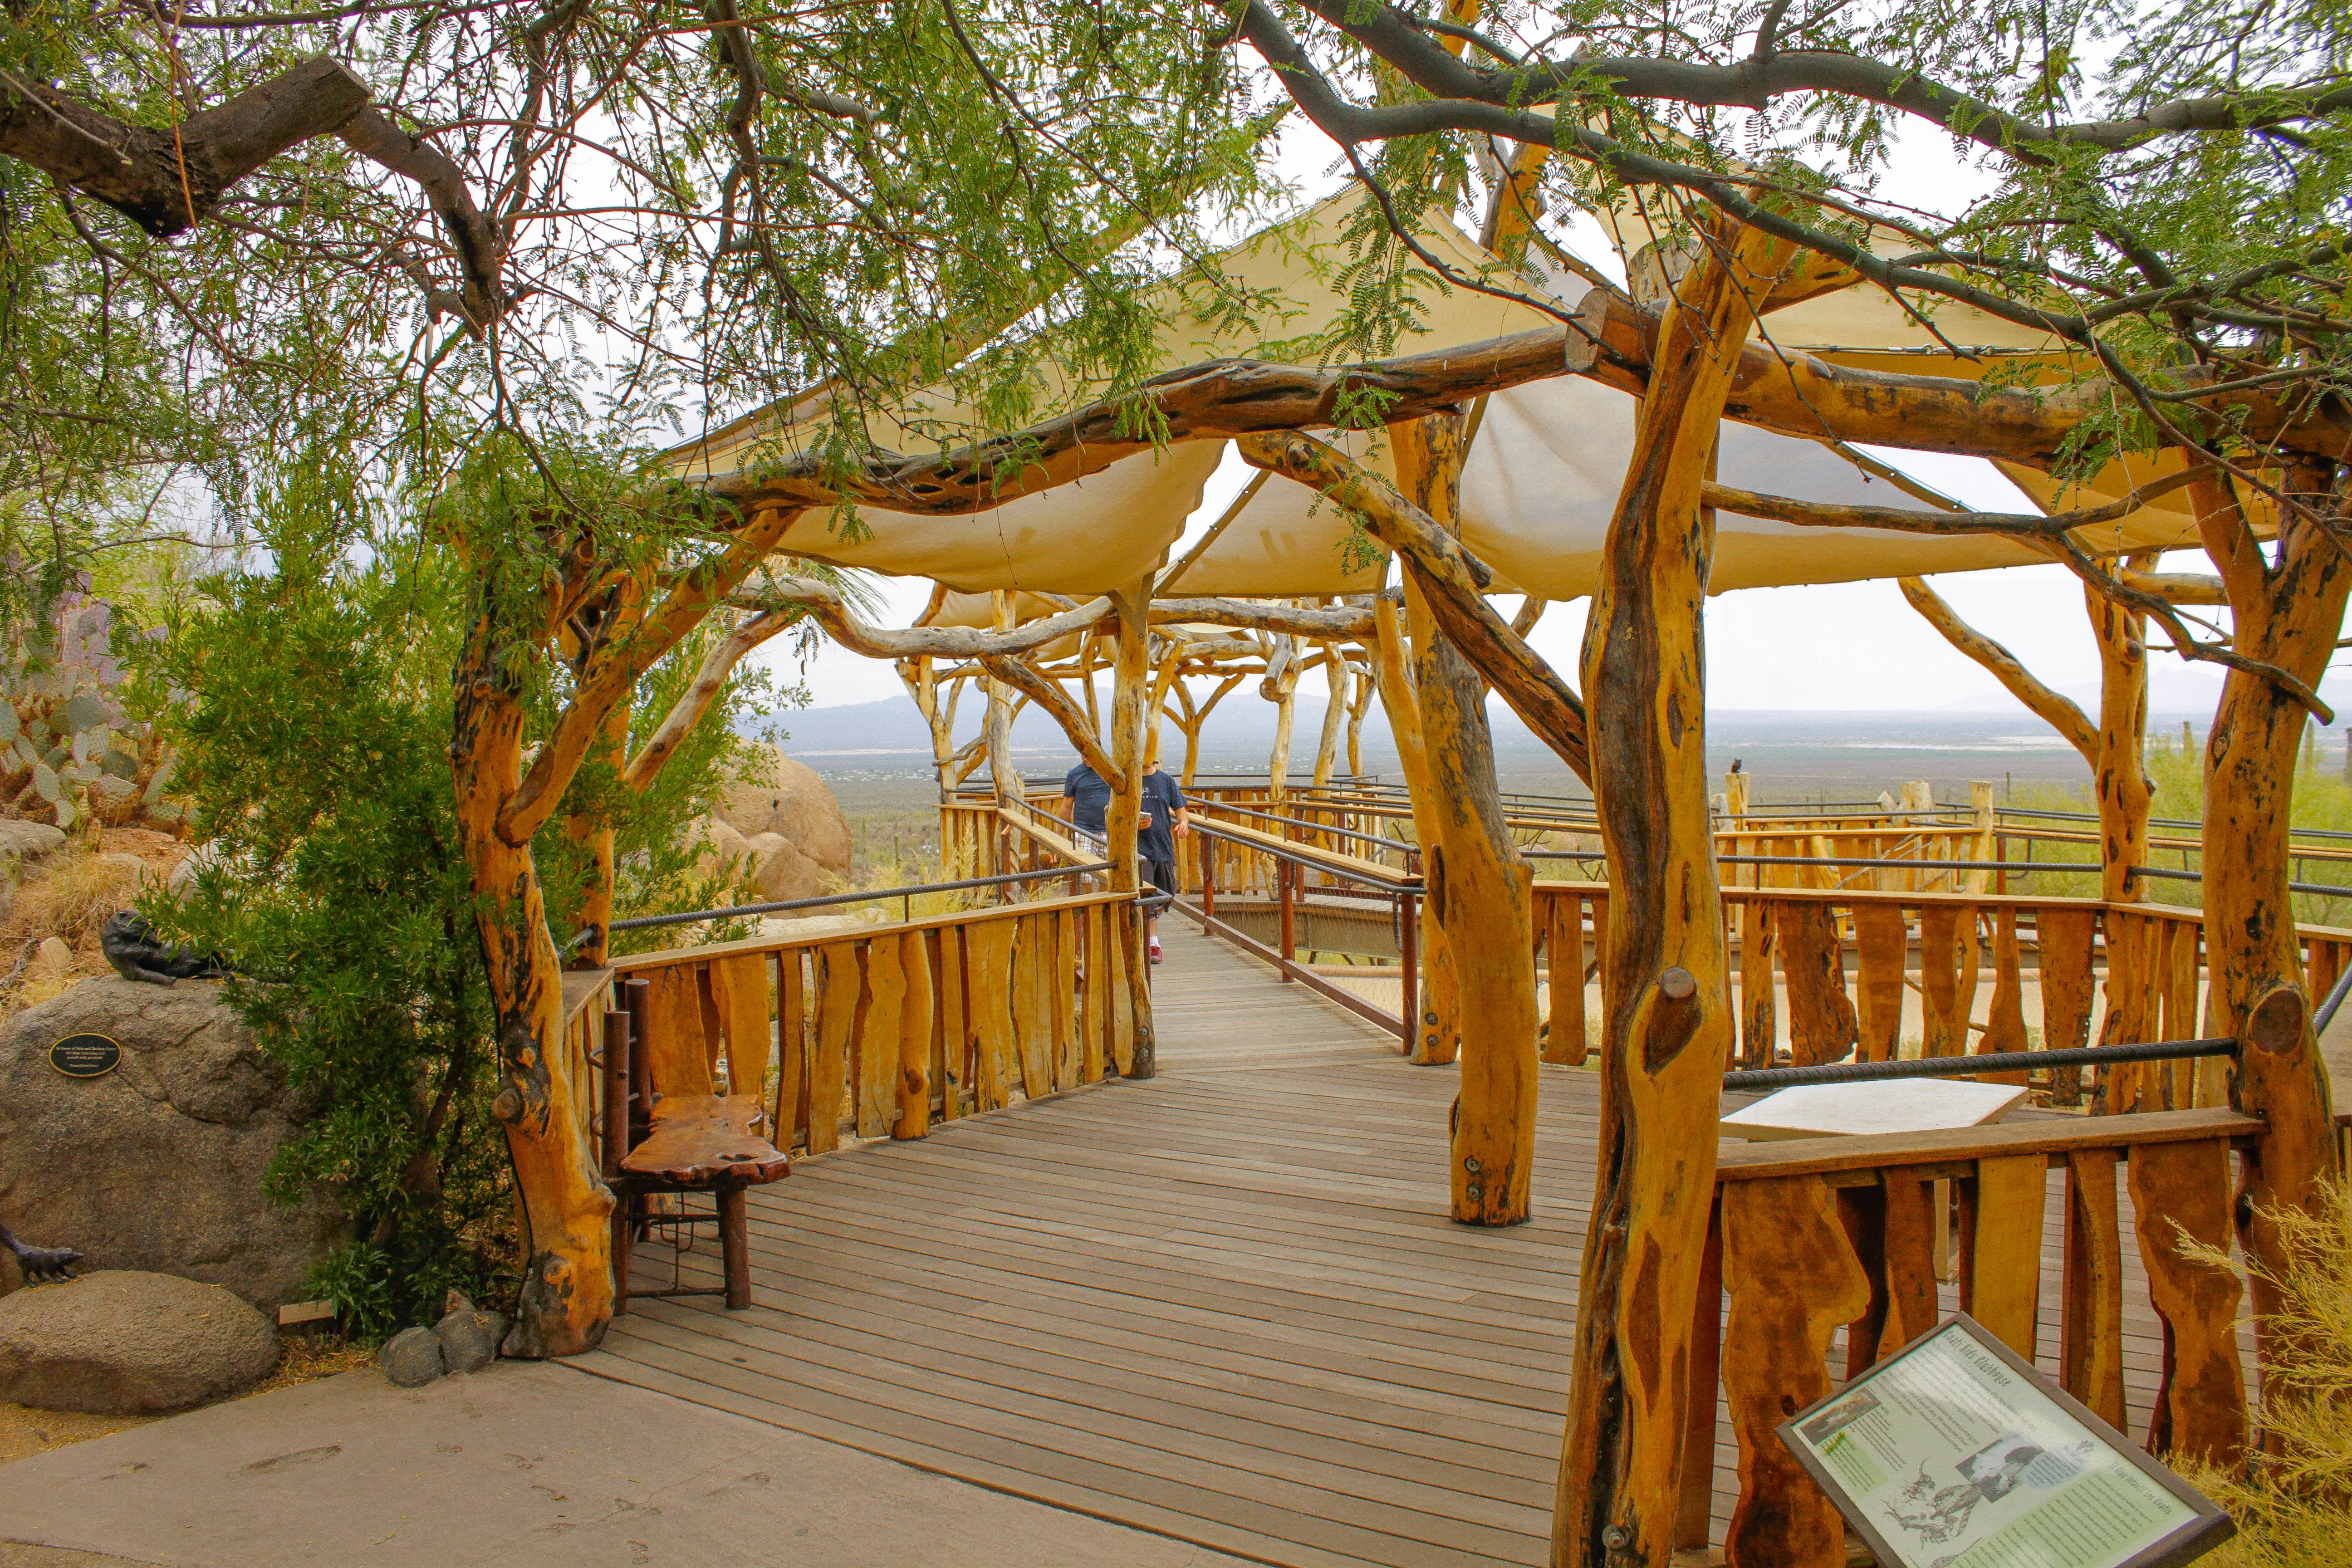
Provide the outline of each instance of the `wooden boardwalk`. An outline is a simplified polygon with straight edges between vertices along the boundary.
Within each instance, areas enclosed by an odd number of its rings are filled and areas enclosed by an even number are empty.
[[[1544,1562],[1593,1155],[1598,1078],[1571,1068],[1544,1069],[1533,1223],[1505,1231],[1471,1231],[1445,1221],[1445,1120],[1455,1073],[1403,1063],[1388,1035],[1171,920],[1156,989],[1161,1076],[1150,1083],[1112,1083],[939,1128],[924,1142],[872,1143],[799,1164],[790,1180],[751,1194],[756,1307],[726,1314],[710,1299],[634,1303],[598,1352],[568,1364],[976,1482],[1275,1563],[1308,1568],[1472,1568]],[[2143,1426],[2158,1351],[2136,1258],[2126,1240],[2127,1373],[2134,1426]],[[2042,1365],[2055,1369],[2060,1185],[2053,1180],[2043,1294]],[[1733,1484],[1727,1427],[1719,1429],[1717,1510],[1727,1513]],[[667,1274],[670,1249],[649,1243],[637,1255],[641,1281]],[[714,1283],[718,1258],[712,1251],[682,1259],[685,1273]]]

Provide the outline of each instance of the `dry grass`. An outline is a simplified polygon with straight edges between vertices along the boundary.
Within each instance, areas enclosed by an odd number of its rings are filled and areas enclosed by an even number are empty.
[[[100,933],[108,918],[135,902],[144,882],[163,880],[187,853],[186,847],[168,835],[146,829],[115,827],[96,836],[76,836],[61,851],[36,864],[17,889],[7,919],[0,923],[0,983],[45,938],[55,936],[71,949],[72,960],[62,971],[27,963],[13,985],[0,984],[0,1016],[47,1001],[81,980],[111,972],[100,948]]]
[[[2183,1468],[2189,1479],[2231,1514],[2241,1532],[2210,1559],[2215,1568],[2352,1568],[2352,1189],[2339,1182],[2327,1187],[2315,1215],[2289,1210],[2277,1216],[2287,1247],[2284,1267],[2261,1272],[2278,1289],[2281,1307],[2269,1325],[2294,1347],[2264,1402],[2261,1421],[2276,1440],[2277,1453],[2254,1457],[2242,1473]]]

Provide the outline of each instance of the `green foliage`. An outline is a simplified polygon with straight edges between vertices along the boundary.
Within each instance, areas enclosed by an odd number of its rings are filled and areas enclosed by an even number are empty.
[[[142,681],[179,694],[163,721],[183,759],[173,787],[186,799],[205,866],[184,898],[149,897],[145,911],[164,934],[219,953],[242,973],[226,991],[265,1049],[319,1096],[316,1115],[272,1164],[267,1191],[281,1200],[321,1185],[337,1194],[355,1221],[355,1242],[321,1269],[317,1283],[368,1337],[432,1316],[450,1286],[488,1301],[509,1296],[520,1262],[503,1135],[487,1110],[499,1079],[471,876],[460,850],[448,758],[454,715],[449,680],[474,589],[396,513],[377,508],[324,462],[289,466],[249,518],[268,548],[269,570],[215,574],[171,611],[164,637],[141,658]],[[761,689],[746,679],[724,694],[699,733],[642,796],[617,787],[608,769],[584,784],[613,814],[621,846],[623,914],[688,905],[718,887],[694,879],[674,841],[683,822],[708,806],[732,756],[731,722]],[[556,824],[537,840],[558,941],[569,933],[580,887],[579,858]],[[635,719],[648,729],[700,655],[691,647],[653,672]]]

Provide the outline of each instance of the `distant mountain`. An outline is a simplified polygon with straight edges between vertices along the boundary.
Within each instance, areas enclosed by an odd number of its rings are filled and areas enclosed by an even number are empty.
[[[1718,711],[1709,714],[1709,771],[1721,773],[1737,759],[1772,799],[1781,786],[1811,795],[1823,787],[1858,787],[1865,796],[1912,777],[1962,790],[1969,778],[2079,782],[2085,774],[2078,757],[2050,728],[2021,710],[2009,712]],[[788,731],[787,751],[821,772],[923,769],[929,762],[929,731],[910,699],[900,697],[868,702],[779,712],[772,720]],[[1231,694],[1211,719],[1202,746],[1203,765],[1213,770],[1262,769],[1275,734],[1276,710],[1246,687]],[[1497,763],[1505,773],[1523,775],[1560,770],[1549,750],[1507,710],[1489,704]],[[1046,715],[1031,708],[1014,722],[1014,746],[1024,772],[1058,772],[1076,761],[1075,752]],[[1321,697],[1302,692],[1295,707],[1293,755],[1297,767],[1311,766],[1325,710]],[[1367,769],[1393,775],[1397,763],[1384,717],[1376,705],[1366,720],[1362,748]],[[956,714],[958,744],[977,734],[985,705],[969,691]],[[1181,735],[1171,723],[1163,729],[1163,752],[1171,767],[1181,755]],[[2151,736],[2178,736],[2179,718],[2151,720]]]

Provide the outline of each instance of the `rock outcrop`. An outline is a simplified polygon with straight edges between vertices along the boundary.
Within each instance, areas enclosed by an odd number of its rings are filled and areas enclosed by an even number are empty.
[[[150,1270],[222,1286],[264,1310],[302,1297],[301,1278],[348,1230],[336,1207],[322,1194],[293,1206],[274,1203],[260,1192],[266,1166],[307,1118],[310,1098],[289,1087],[282,1066],[261,1053],[212,982],[187,981],[167,987],[110,977],[88,980],[0,1025],[0,1216],[30,1243],[79,1247],[93,1268]],[[122,1047],[119,1068],[95,1079],[68,1079],[52,1068],[46,1054],[54,1041],[81,1032],[108,1036]],[[5,1263],[0,1287],[16,1288],[14,1263]]]
[[[777,900],[820,897],[839,889],[850,867],[850,837],[847,821],[829,787],[816,773],[774,748],[762,746],[752,766],[724,794],[718,811],[718,826],[740,837],[731,848],[717,830],[709,836],[722,852],[742,855],[763,898]]]
[[[0,1302],[0,1399],[39,1408],[123,1415],[168,1412],[242,1392],[269,1374],[278,1362],[278,1342],[268,1321],[244,1300],[220,1288],[158,1273],[108,1270],[71,1281],[21,1289]]]

